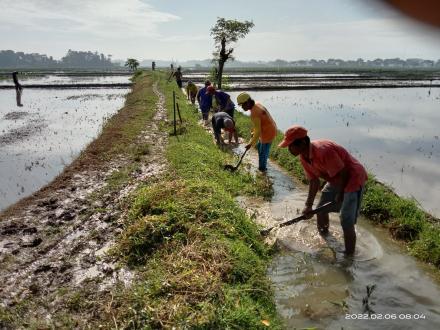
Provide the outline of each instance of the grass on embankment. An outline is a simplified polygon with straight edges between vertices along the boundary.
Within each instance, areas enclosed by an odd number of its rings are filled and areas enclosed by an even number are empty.
[[[173,328],[223,329],[227,328],[248,329],[266,328],[265,322],[275,329],[282,327],[276,312],[270,284],[266,276],[266,270],[270,257],[270,251],[259,236],[259,229],[236,203],[233,197],[239,194],[257,194],[266,188],[265,181],[257,180],[247,173],[239,171],[232,174],[222,169],[224,163],[232,162],[232,157],[216,147],[210,134],[197,124],[198,116],[191,105],[187,105],[182,93],[176,89],[183,121],[179,136],[170,136],[167,151],[170,171],[158,184],[140,187],[134,195],[127,222],[114,252],[130,267],[137,271],[138,277],[130,288],[120,288],[113,298],[111,313],[105,310],[103,318],[113,325],[113,318],[120,328]],[[172,91],[176,83],[167,83],[164,74],[155,73],[153,78],[159,80],[159,88],[165,93],[167,110],[172,119]],[[172,125],[168,124],[162,128],[172,133]]]
[[[364,216],[373,222],[388,227],[393,237],[406,242],[410,253],[421,260],[433,264],[440,269],[440,225],[439,221],[420,209],[416,201],[399,197],[390,188],[379,182],[370,174],[366,186],[361,212]],[[278,148],[277,145],[282,140],[283,134],[279,131],[271,149],[270,157],[287,170],[292,172],[294,176],[304,183],[308,182],[306,178],[299,160],[297,157],[293,157],[286,148]],[[250,138],[250,134],[252,125],[249,118],[241,113],[237,113],[236,120],[239,130],[239,134],[247,139]]]

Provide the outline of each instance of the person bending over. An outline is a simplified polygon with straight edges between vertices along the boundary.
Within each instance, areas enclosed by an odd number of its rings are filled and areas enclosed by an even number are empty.
[[[225,144],[221,134],[221,129],[223,129],[229,133],[228,139],[228,143],[231,144],[232,140],[232,136],[234,136],[235,143],[238,144],[238,135],[235,128],[235,123],[231,116],[224,112],[218,112],[213,115],[212,120],[212,125],[214,132],[215,139],[218,145],[223,145]]]
[[[320,177],[327,182],[322,191],[318,207],[330,201],[337,201],[335,207],[329,211],[317,213],[317,229],[321,235],[327,235],[329,228],[329,217],[328,212],[340,212],[340,222],[344,233],[345,253],[352,256],[355,252],[356,238],[355,226],[359,212],[365,183],[367,179],[367,173],[364,167],[343,147],[330,140],[310,140],[306,129],[295,124],[286,130],[283,141],[277,146],[282,147],[288,147],[289,152],[294,156],[298,156],[309,181],[309,189],[308,196],[302,213],[311,218],[311,212],[315,197],[320,187]]]

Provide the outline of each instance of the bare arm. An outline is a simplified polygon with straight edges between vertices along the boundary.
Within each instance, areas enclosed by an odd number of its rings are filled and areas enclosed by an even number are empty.
[[[251,140],[250,140],[246,146],[246,149],[248,149],[255,145],[258,141],[260,137],[261,131],[261,123],[260,118],[254,117],[256,118],[252,117],[251,118],[253,125],[253,132]]]
[[[305,207],[302,212],[303,214],[307,215],[312,209],[313,203],[320,186],[320,183],[319,178],[316,178],[309,181],[309,190],[307,199],[305,203]],[[309,218],[313,217],[312,216],[311,214],[308,218]]]

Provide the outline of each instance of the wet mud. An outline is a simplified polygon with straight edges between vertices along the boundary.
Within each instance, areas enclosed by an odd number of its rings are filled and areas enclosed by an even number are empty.
[[[42,132],[44,128],[48,125],[43,119],[39,117],[34,115],[31,121],[24,125],[10,130],[6,133],[0,135],[0,147],[1,147],[25,140],[29,139],[32,135],[37,134]],[[12,113],[7,113],[4,118],[12,114],[13,114],[14,119],[6,119],[11,120],[21,119],[31,114],[27,113],[19,113],[19,115]]]
[[[30,114],[28,112],[24,112],[14,111],[12,112],[10,112],[4,115],[3,118],[5,120],[16,120],[21,119],[25,117]]]
[[[110,291],[110,287],[116,284],[129,285],[135,275],[129,270],[117,264],[116,259],[107,253],[112,247],[122,228],[126,216],[122,201],[143,182],[157,180],[166,169],[166,162],[164,154],[168,135],[159,129],[159,125],[166,120],[165,99],[154,85],[154,91],[158,98],[154,119],[144,124],[145,128],[137,138],[139,143],[151,145],[151,154],[131,176],[132,180],[119,191],[106,190],[107,180],[118,169],[126,167],[132,160],[120,157],[89,166],[76,161],[49,185],[0,214],[0,280],[2,284],[0,290],[0,306],[7,309],[25,301],[42,302],[29,316],[42,320],[59,308],[60,292],[80,292],[87,290],[97,296]]]

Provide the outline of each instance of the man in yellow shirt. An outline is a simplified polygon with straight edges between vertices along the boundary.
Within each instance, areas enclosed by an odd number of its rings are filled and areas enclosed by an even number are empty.
[[[246,146],[247,150],[256,144],[257,146],[259,157],[259,169],[262,173],[267,171],[267,162],[269,155],[271,145],[277,133],[277,128],[275,122],[266,108],[261,104],[253,100],[248,93],[242,93],[237,96],[237,104],[241,106],[246,111],[250,110],[250,115],[253,125],[253,134],[251,139]]]
[[[193,104],[195,104],[195,101],[198,90],[197,86],[191,81],[188,81],[186,87],[187,99],[192,101],[190,102]]]

